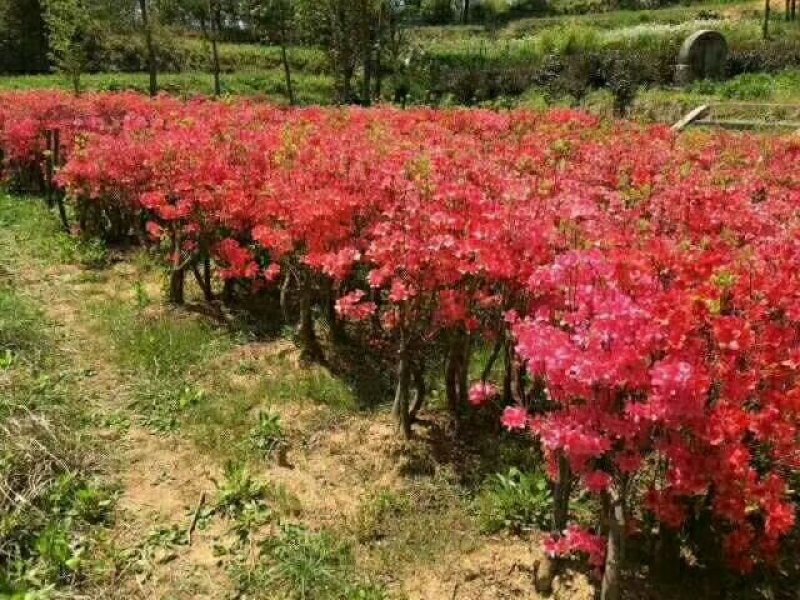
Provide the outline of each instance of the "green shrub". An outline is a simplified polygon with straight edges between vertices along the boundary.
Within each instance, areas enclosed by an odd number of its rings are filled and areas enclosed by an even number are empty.
[[[788,67],[795,67],[800,66],[800,36],[796,36],[765,41],[761,40],[746,40],[733,45],[730,50],[726,67],[727,75],[732,76],[747,73],[754,73],[765,72],[772,73],[780,71]]]
[[[512,467],[507,474],[496,474],[491,476],[481,491],[477,500],[478,518],[482,530],[486,533],[494,533],[504,529],[517,533],[529,527],[545,525],[550,517],[552,500],[549,482],[544,473],[536,471],[532,472],[524,472]]]

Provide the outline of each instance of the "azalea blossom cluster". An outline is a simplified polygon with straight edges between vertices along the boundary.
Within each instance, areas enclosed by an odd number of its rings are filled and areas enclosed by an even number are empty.
[[[249,282],[250,289],[282,285],[297,290],[304,308],[317,303],[397,357],[401,418],[407,419],[409,385],[422,381],[431,367],[423,349],[436,346],[446,354],[447,397],[476,407],[504,403],[503,423],[540,443],[557,479],[559,458],[568,462],[570,474],[626,517],[623,534],[633,533],[644,518],[677,531],[701,512],[709,512],[731,562],[743,571],[774,557],[796,521],[789,483],[799,466],[800,377],[800,140],[705,133],[678,138],[665,128],[604,121],[571,110],[545,113],[334,108],[283,109],[249,102],[150,100],[134,95],[88,95],[75,99],[54,92],[0,95],[0,140],[6,177],[40,168],[44,158],[43,131],[58,127],[66,160],[56,177],[86,229],[113,230],[161,243],[176,273],[206,266],[206,280]],[[505,381],[463,383],[477,342],[495,345],[507,363]],[[573,526],[547,543],[553,553],[580,551],[601,563],[607,551],[599,536]]]

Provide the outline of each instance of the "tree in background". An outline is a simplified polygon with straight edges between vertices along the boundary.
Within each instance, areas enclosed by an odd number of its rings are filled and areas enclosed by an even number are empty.
[[[59,70],[67,75],[71,80],[75,93],[79,94],[81,90],[81,75],[85,71],[88,58],[86,45],[91,25],[91,17],[88,6],[84,0],[44,0],[44,16],[48,31],[51,55]]]
[[[403,39],[400,26],[402,13],[401,3],[396,0],[297,0],[297,13],[298,25],[304,40],[324,48],[328,54],[332,71],[337,80],[337,89],[340,102],[347,103],[357,102],[368,106],[379,93],[385,68],[384,61],[389,53],[397,54],[395,46]],[[359,72],[362,76],[360,91],[356,91],[354,80]]]
[[[49,69],[47,29],[40,0],[0,0],[0,72],[45,72]]]
[[[355,36],[357,7],[349,0],[298,0],[297,5],[298,19],[305,43],[314,43],[326,50],[332,71],[335,75],[338,100],[343,103],[351,103],[356,99],[353,89],[353,80],[358,64],[358,44]]]
[[[168,21],[178,22],[191,29],[199,29],[211,51],[211,67],[214,79],[214,95],[218,98],[221,94],[221,71],[218,44],[223,34],[224,26],[223,8],[221,0],[174,0],[166,5],[164,15]]]
[[[157,62],[156,51],[153,36],[153,29],[154,21],[152,0],[139,0],[140,15],[142,23],[142,28],[144,33],[147,52],[147,60],[149,76],[149,92],[151,96],[157,95]]]
[[[291,0],[252,0],[250,14],[260,37],[269,43],[280,47],[287,94],[291,105],[297,103],[292,82],[291,69],[288,57],[288,46],[294,42],[297,16],[295,2]]]

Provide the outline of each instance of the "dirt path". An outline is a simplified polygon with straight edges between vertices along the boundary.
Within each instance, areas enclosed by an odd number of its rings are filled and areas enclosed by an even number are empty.
[[[103,280],[93,281],[83,269],[69,265],[51,266],[43,273],[37,265],[27,265],[22,255],[12,276],[20,288],[41,306],[63,340],[61,347],[66,359],[75,369],[92,375],[80,379],[78,393],[89,405],[88,411],[99,423],[95,433],[107,451],[103,468],[108,470],[107,477],[121,488],[113,543],[122,558],[123,570],[118,577],[120,587],[106,593],[119,598],[165,599],[224,598],[230,587],[224,567],[215,555],[214,546],[225,534],[222,524],[211,522],[208,528],[196,530],[189,546],[186,535],[201,497],[212,500],[220,468],[199,457],[192,444],[175,436],[156,435],[137,425],[130,408],[132,401],[132,383],[111,359],[114,351],[109,340],[97,331],[87,310],[87,297],[94,302],[119,302],[119,289],[132,289],[130,279],[134,274],[130,266],[122,264],[112,267]]]

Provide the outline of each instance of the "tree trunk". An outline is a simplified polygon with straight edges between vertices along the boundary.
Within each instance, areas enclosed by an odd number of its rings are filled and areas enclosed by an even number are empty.
[[[368,29],[366,42],[363,49],[363,72],[362,95],[362,104],[365,106],[370,106],[372,101],[372,84],[374,64],[374,41],[375,33],[370,25]]]
[[[289,309],[289,295],[292,275],[291,271],[287,269],[282,283],[280,289],[280,305],[284,321],[287,325],[291,320]]]
[[[465,24],[469,22],[470,4],[470,0],[464,0],[463,7],[462,19]]]
[[[73,87],[73,89],[75,96],[79,96],[81,93],[81,73],[79,69],[77,69],[72,72],[71,76]]]
[[[608,519],[608,537],[606,558],[601,590],[601,600],[618,600],[621,596],[621,573],[624,560],[624,534],[625,524],[624,505],[620,494],[616,493],[608,501],[609,510]]]
[[[149,76],[149,92],[151,97],[157,95],[157,70],[155,50],[152,33],[152,29],[148,13],[147,0],[139,0],[139,4],[143,23],[147,53],[147,57]]]
[[[298,331],[298,337],[301,349],[301,361],[308,363],[318,361],[322,358],[322,351],[318,343],[314,327],[312,308],[312,294],[310,277],[306,274],[301,282],[300,297],[300,321]]]
[[[382,57],[382,45],[380,35],[376,45],[374,69],[375,86],[374,84],[374,96],[378,102],[381,102],[382,93],[383,69],[381,55]]]
[[[664,582],[670,582],[674,581],[680,577],[681,571],[680,540],[676,532],[671,528],[661,524],[657,541],[652,572],[657,579]]]
[[[459,405],[463,407],[467,406],[469,397],[469,369],[472,345],[472,338],[470,334],[466,332],[464,343],[462,349],[462,355],[460,363],[459,384]]]
[[[407,341],[405,332],[401,332],[401,336],[398,365],[397,370],[397,382],[396,393],[392,412],[403,435],[406,439],[410,439],[411,435],[411,416],[409,408],[410,390],[411,368],[408,354]]]
[[[206,302],[212,302],[214,299],[213,292],[211,286],[210,259],[206,255],[203,260],[202,271],[199,263],[195,263],[192,268],[194,274],[197,282],[203,293],[204,298]]]
[[[503,403],[508,404],[512,402],[512,388],[513,360],[514,348],[511,340],[506,340],[504,351],[504,363],[503,386]]]
[[[60,167],[62,161],[60,143],[60,130],[56,129],[52,131],[52,155],[51,160],[52,170],[50,174],[50,186],[55,197],[61,223],[66,233],[70,233],[70,228],[66,212],[64,201],[64,196],[60,190],[54,188],[53,174],[56,168]]]
[[[482,372],[481,381],[485,383],[492,371],[499,355],[505,344],[504,337],[500,336],[494,346],[491,354]]]
[[[415,395],[414,402],[410,410],[410,420],[413,424],[416,420],[419,412],[424,405],[427,395],[427,391],[423,367],[418,366],[413,369],[413,378],[415,390]]]
[[[343,97],[342,100],[344,104],[349,104],[351,101],[353,96],[352,89],[352,80],[354,73],[354,68],[350,65],[346,65],[343,69],[343,82],[342,93]]]
[[[763,39],[769,39],[769,24],[771,7],[770,0],[765,0],[765,4],[763,26]]]
[[[49,129],[45,132],[47,156],[45,163],[45,177],[44,179],[45,183],[46,201],[49,208],[52,208],[54,204],[54,187],[53,183],[54,175],[54,131]]]
[[[213,25],[213,30],[211,40],[213,66],[214,86],[214,96],[218,98],[221,94],[220,67],[220,63],[218,49],[218,41],[221,30],[221,11],[219,2],[215,2],[214,6]]]
[[[445,385],[448,408],[453,418],[459,419],[462,406],[460,402],[462,397],[460,392],[463,351],[463,347],[462,332],[456,332],[450,344],[445,367]]]
[[[335,284],[331,281],[327,281],[325,293],[324,308],[329,325],[330,331],[330,338],[334,343],[343,341],[345,338],[345,332],[342,321],[336,311],[336,297],[338,294]]]
[[[207,254],[204,259],[203,266],[203,274],[204,290],[207,301],[212,301],[214,298],[212,286],[211,267],[211,263],[210,258]]]
[[[231,304],[235,298],[235,279],[225,279],[223,285],[221,297],[223,302],[227,304]]]
[[[289,63],[286,43],[285,32],[282,35],[281,54],[284,72],[287,94],[290,105],[294,106],[296,102],[292,80],[290,64]]]
[[[527,405],[527,395],[525,383],[525,368],[514,350],[512,348],[511,355],[510,390],[512,400],[519,405]]]
[[[183,305],[185,300],[184,288],[185,286],[185,270],[182,268],[177,268],[172,270],[170,274],[169,291],[169,303],[176,305]]]
[[[553,509],[552,532],[556,535],[560,535],[566,530],[569,516],[569,504],[573,483],[573,479],[570,465],[563,452],[559,451],[557,456],[558,470],[558,478],[553,487]],[[535,588],[539,593],[548,594],[552,592],[552,585],[559,568],[558,559],[545,555],[541,561],[537,564],[534,570],[535,578]]]
[[[173,230],[171,239],[172,243],[172,267],[170,272],[169,289],[169,302],[176,305],[180,305],[184,304],[185,296],[184,292],[185,284],[185,265],[182,261],[181,250],[181,240],[179,234]]]
[[[445,368],[445,383],[448,408],[457,426],[464,408],[468,402],[469,389],[468,385],[469,367],[471,348],[471,339],[467,331],[455,331],[450,343]]]
[[[362,92],[362,104],[367,107],[371,105],[372,78],[372,67],[371,48],[365,52],[364,61]]]
[[[569,502],[573,483],[573,479],[570,465],[568,460],[562,451],[558,451],[557,455],[558,471],[558,479],[555,484],[554,489],[553,531],[558,533],[562,532],[566,529],[569,515]]]

